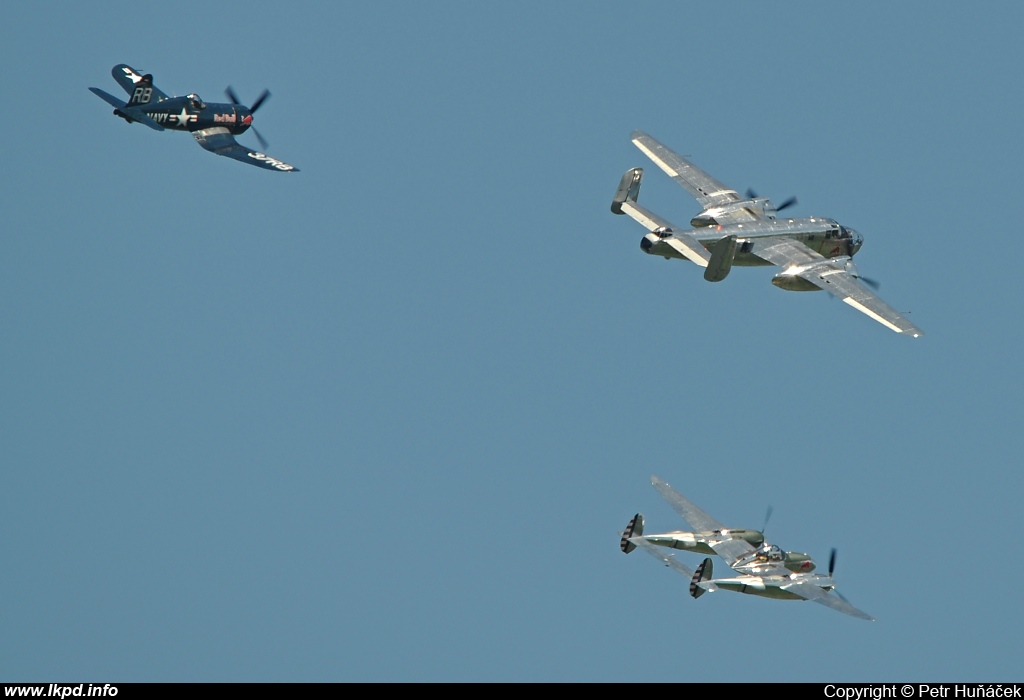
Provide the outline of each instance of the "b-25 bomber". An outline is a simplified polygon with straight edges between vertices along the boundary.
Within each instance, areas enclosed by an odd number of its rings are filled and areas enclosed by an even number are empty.
[[[779,212],[796,203],[794,197],[777,206],[749,189],[744,196],[715,179],[644,132],[634,131],[632,142],[667,174],[692,195],[704,209],[690,220],[691,229],[675,225],[637,203],[643,168],[632,168],[624,174],[611,204],[612,213],[628,215],[649,230],[639,244],[644,252],[666,258],[687,259],[704,268],[704,279],[713,282],[724,280],[733,266],[777,265],[783,269],[771,279],[774,285],[788,291],[809,291],[826,290],[847,304],[897,333],[918,337],[924,333],[907,318],[880,299],[869,287],[877,285],[860,275],[853,258],[863,244],[862,234],[832,219],[819,217],[793,218],[779,216]]]
[[[264,149],[267,141],[252,127],[253,115],[271,94],[266,90],[248,107],[242,104],[230,86],[225,91],[231,103],[206,103],[196,93],[172,98],[154,86],[152,74],[142,74],[124,63],[112,68],[112,76],[130,97],[126,102],[98,88],[90,86],[89,90],[114,107],[113,113],[129,123],[137,122],[157,131],[171,130],[186,131],[192,134],[199,145],[210,152],[269,170],[280,172],[299,172],[294,166],[260,152],[248,149],[237,142],[234,136],[251,130]]]

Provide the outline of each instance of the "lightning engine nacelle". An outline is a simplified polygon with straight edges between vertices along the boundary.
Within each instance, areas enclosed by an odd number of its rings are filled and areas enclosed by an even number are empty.
[[[653,544],[664,547],[707,554],[716,554],[710,543],[731,539],[743,539],[754,547],[760,547],[764,541],[764,535],[760,531],[743,529],[727,529],[719,531],[693,533],[693,532],[676,531],[654,535],[646,535],[645,539]]]

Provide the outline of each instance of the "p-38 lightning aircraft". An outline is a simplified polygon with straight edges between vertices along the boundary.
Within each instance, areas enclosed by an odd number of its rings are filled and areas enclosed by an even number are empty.
[[[638,512],[630,521],[620,540],[620,549],[627,554],[639,547],[689,579],[691,596],[698,599],[705,591],[728,590],[777,599],[810,600],[857,618],[874,621],[873,617],[853,606],[835,590],[834,580],[835,550],[831,553],[828,576],[812,573],[816,567],[808,554],[785,552],[778,546],[766,543],[762,532],[754,530],[728,529],[654,475],[652,483],[670,505],[696,532],[676,531],[654,535],[643,535],[644,519]],[[677,549],[719,555],[739,576],[714,579],[712,560],[708,557],[693,571],[681,563],[665,549]]]
[[[611,205],[613,214],[627,214],[650,231],[641,241],[641,248],[648,254],[689,260],[705,269],[704,278],[712,282],[724,280],[733,266],[775,265],[784,268],[771,280],[774,285],[789,291],[813,291],[824,289],[895,332],[918,337],[924,333],[901,314],[888,305],[866,286],[852,259],[863,243],[862,235],[830,218],[780,218],[777,213],[797,202],[794,197],[778,206],[748,190],[745,197],[721,183],[644,132],[633,131],[632,142],[698,201],[704,209],[690,220],[690,230],[675,225],[637,204],[643,169],[635,167],[624,174]]]
[[[232,103],[206,103],[194,93],[186,96],[170,97],[154,86],[152,74],[142,74],[123,63],[112,68],[112,76],[130,97],[127,103],[98,88],[90,86],[89,90],[114,107],[113,113],[130,123],[138,122],[158,131],[169,129],[190,132],[201,146],[208,151],[266,169],[279,172],[298,172],[297,168],[277,159],[246,148],[235,141],[234,136],[251,129],[262,146],[266,148],[266,140],[252,127],[253,115],[271,93],[265,90],[249,108],[243,105],[229,86],[225,92]]]

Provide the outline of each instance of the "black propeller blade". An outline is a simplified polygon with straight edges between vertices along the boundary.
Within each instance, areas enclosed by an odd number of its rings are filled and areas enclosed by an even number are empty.
[[[794,195],[776,207],[776,211],[781,211],[792,206],[796,204],[798,200]]]
[[[832,548],[830,557],[829,566],[829,578],[833,577],[835,567],[836,553],[837,549]],[[833,586],[832,591],[841,599],[846,602],[849,603],[845,596],[844,596]]]
[[[264,90],[263,92],[257,99],[250,108],[250,112],[255,113],[262,104],[270,95],[269,90]]]
[[[269,90],[264,90],[249,109],[250,114],[254,114],[257,110],[270,95]],[[225,91],[226,96],[230,99],[233,104],[237,105],[244,106],[239,99],[231,86],[228,86]],[[250,126],[250,130],[256,137],[264,150],[269,145],[259,132],[254,127]]]
[[[768,522],[773,512],[773,508],[770,504],[766,510],[766,514],[764,520],[764,522],[761,533],[763,534],[766,528]]]
[[[250,131],[254,134],[261,145],[262,148],[265,149],[269,146],[266,141],[262,136],[255,128],[250,126]]]
[[[794,196],[786,200],[775,208],[777,212],[781,211],[794,205],[798,202],[797,198]],[[746,195],[748,199],[756,199],[759,195],[751,188],[746,189]]]

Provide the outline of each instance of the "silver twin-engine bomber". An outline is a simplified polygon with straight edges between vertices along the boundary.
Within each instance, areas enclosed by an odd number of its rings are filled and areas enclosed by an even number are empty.
[[[826,290],[854,308],[897,333],[918,337],[924,333],[905,317],[880,299],[869,287],[873,283],[861,276],[852,259],[863,244],[863,237],[856,231],[827,217],[794,218],[779,217],[778,213],[797,202],[793,197],[778,206],[748,190],[745,196],[721,183],[647,134],[636,130],[632,135],[632,142],[659,167],[692,195],[704,209],[690,220],[691,229],[677,226],[638,204],[637,200],[643,172],[642,168],[632,168],[624,174],[611,205],[612,213],[629,215],[649,231],[640,242],[642,250],[651,255],[689,260],[704,268],[704,279],[713,282],[724,280],[733,266],[775,265],[783,269],[771,279],[775,286],[792,291]]]

